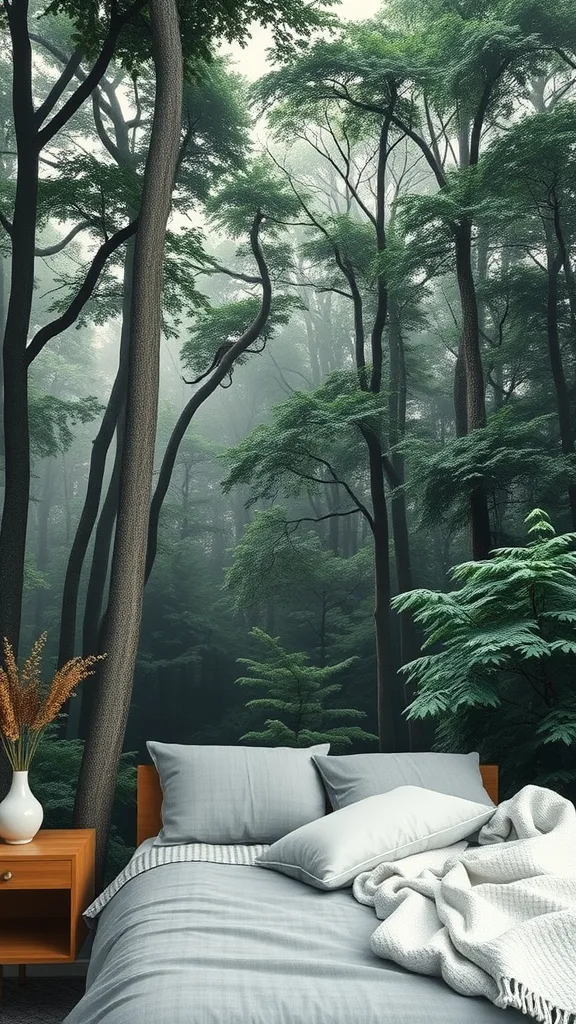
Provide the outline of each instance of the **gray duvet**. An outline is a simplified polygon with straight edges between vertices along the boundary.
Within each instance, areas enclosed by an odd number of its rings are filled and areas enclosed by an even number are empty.
[[[372,954],[369,943],[374,927],[373,910],[356,902],[350,889],[323,893],[287,877],[255,867],[212,863],[186,862],[162,865],[130,879],[114,896],[99,917],[85,995],[63,1024],[316,1024],[513,1024],[526,1019],[514,1010],[503,1011],[484,1000],[461,997],[439,980],[412,974]]]

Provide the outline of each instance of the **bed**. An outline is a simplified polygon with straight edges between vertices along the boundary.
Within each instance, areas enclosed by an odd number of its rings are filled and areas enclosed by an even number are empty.
[[[372,954],[369,941],[374,928],[374,912],[356,902],[349,888],[324,893],[291,878],[250,865],[178,860],[178,846],[170,848],[175,860],[135,875],[119,887],[99,916],[84,998],[66,1019],[65,1024],[342,1024],[504,1024],[503,1012],[484,999],[467,999],[450,990],[441,980],[414,975]],[[137,834],[140,858],[149,856],[160,828],[161,788],[154,766],[138,767]],[[489,766],[482,768],[483,782],[493,800],[497,801],[497,768]],[[516,1010],[507,1010],[506,1023],[521,1019]]]

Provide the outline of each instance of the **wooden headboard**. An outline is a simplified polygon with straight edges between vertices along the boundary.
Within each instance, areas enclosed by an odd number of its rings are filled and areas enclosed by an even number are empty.
[[[137,770],[137,845],[141,843],[146,839],[157,835],[161,828],[161,814],[162,794],[158,775],[155,765],[138,765]],[[498,803],[498,765],[481,765],[480,769],[482,776],[484,787],[494,803]]]

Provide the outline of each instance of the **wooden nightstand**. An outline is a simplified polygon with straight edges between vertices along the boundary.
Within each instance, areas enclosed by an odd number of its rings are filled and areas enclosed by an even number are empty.
[[[0,841],[0,973],[3,965],[19,964],[21,980],[25,975],[25,965],[32,963],[64,963],[74,961],[86,933],[82,914],[94,897],[95,830],[41,830],[30,844],[10,845]]]

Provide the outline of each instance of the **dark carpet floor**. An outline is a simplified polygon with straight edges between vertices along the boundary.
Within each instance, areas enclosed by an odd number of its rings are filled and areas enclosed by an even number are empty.
[[[81,998],[85,987],[85,978],[71,978],[67,979],[35,977],[27,979],[26,983],[20,986],[15,978],[4,979],[2,1000],[0,1004],[0,1024],[61,1024],[65,1017]]]

